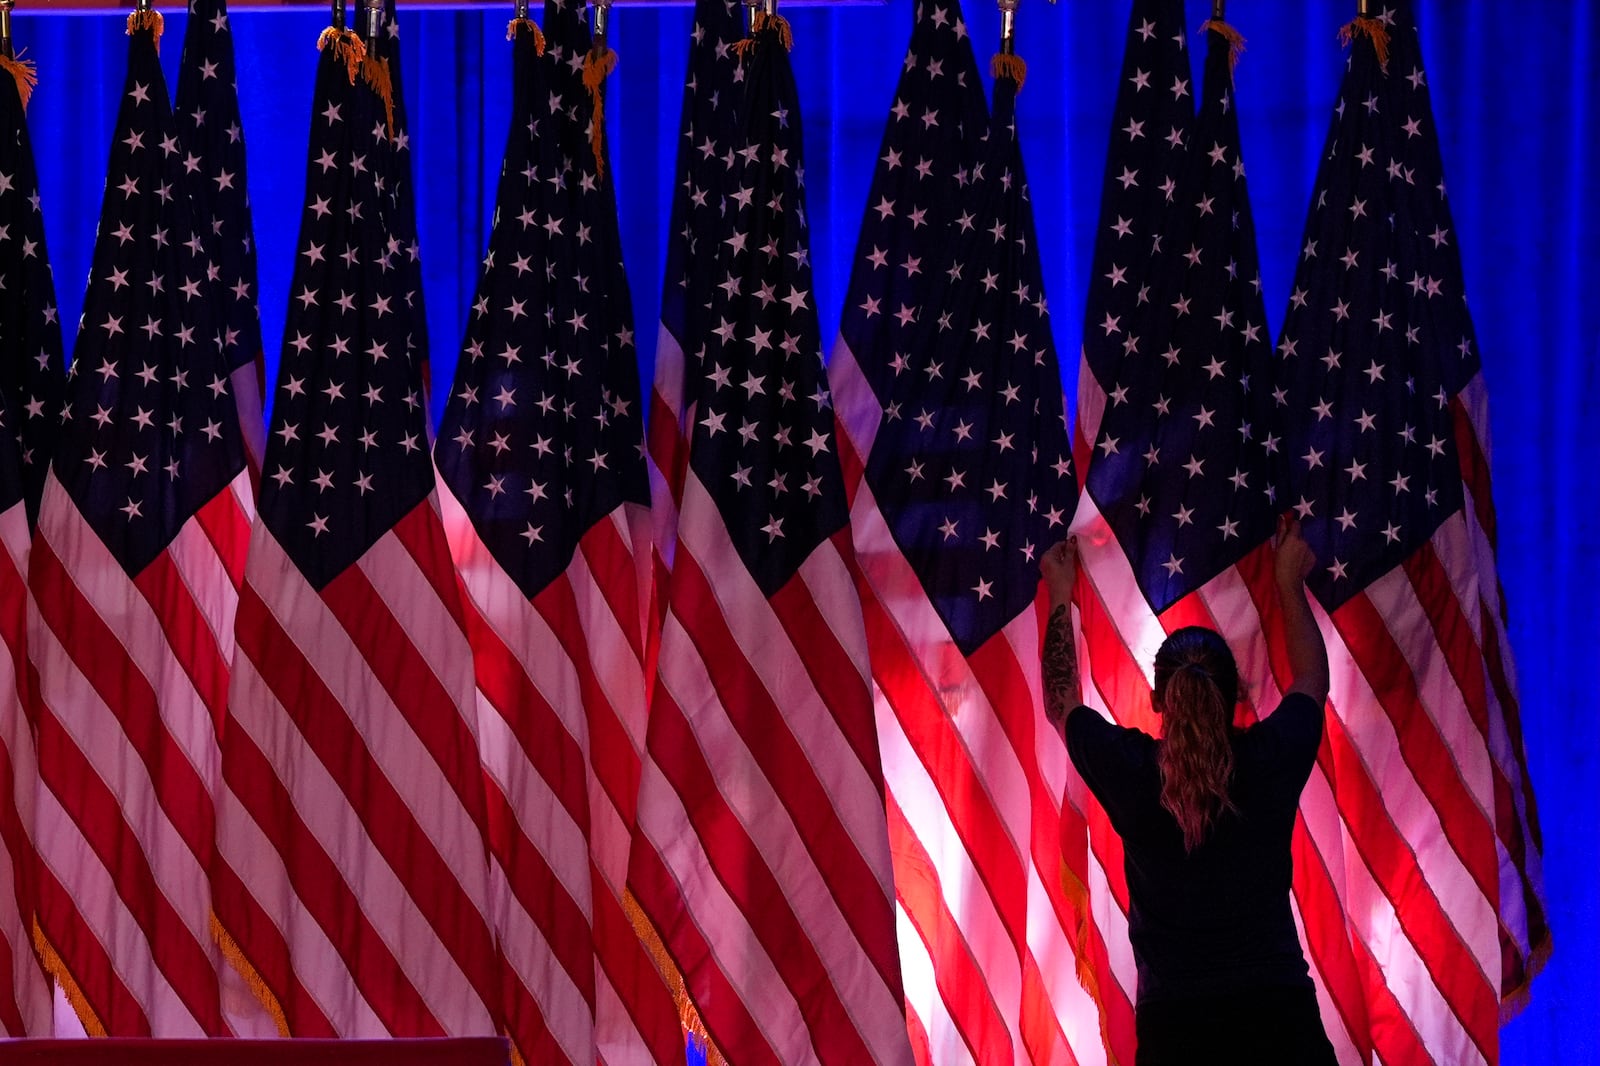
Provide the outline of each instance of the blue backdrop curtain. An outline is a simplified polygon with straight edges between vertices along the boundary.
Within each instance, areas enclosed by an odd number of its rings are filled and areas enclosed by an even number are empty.
[[[1589,0],[1418,0],[1425,53],[1465,271],[1490,392],[1501,562],[1521,683],[1527,740],[1545,834],[1546,879],[1556,951],[1525,1013],[1505,1030],[1506,1063],[1600,1061],[1600,937],[1595,836],[1600,833],[1600,727],[1593,668],[1600,630],[1591,597],[1600,563],[1600,377],[1600,267],[1600,4]],[[437,407],[447,392],[489,226],[508,116],[510,3],[490,11],[403,10],[401,24]],[[1018,41],[1031,71],[1018,105],[1059,351],[1075,353],[1128,0],[1024,4]],[[1354,14],[1355,0],[1234,0],[1229,18],[1250,40],[1236,78],[1269,318],[1275,333],[1286,302],[1305,210],[1343,63],[1335,31]],[[872,167],[910,27],[910,0],[872,5],[789,8],[803,108],[817,294],[825,335],[835,327]],[[21,10],[14,37],[41,71],[30,114],[63,323],[75,324],[84,291],[126,51],[121,14],[55,15]],[[653,350],[690,8],[623,5],[614,10],[612,40],[621,64],[608,84],[607,118],[646,382]],[[261,303],[270,367],[275,365],[298,227],[316,36],[328,20],[324,10],[237,12],[233,17],[261,274]],[[998,38],[993,2],[968,0],[967,19],[982,57]],[[163,59],[173,86],[186,17],[169,13]],[[1067,359],[1067,396],[1075,395],[1076,359]],[[1211,4],[1190,0],[1196,28]]]

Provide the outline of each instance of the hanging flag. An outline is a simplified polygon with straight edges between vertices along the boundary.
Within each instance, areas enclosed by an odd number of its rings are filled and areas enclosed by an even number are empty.
[[[239,647],[224,746],[214,875],[219,938],[285,1032],[294,1036],[399,1037],[489,1034],[499,1029],[499,961],[490,925],[484,798],[477,754],[472,666],[456,583],[437,510],[418,366],[407,345],[414,328],[404,293],[394,185],[384,169],[388,130],[383,100],[360,78],[363,47],[354,33],[324,32],[314,95],[305,205],[260,497],[236,631]]]
[[[445,524],[465,592],[464,614],[477,668],[479,716],[493,866],[492,917],[506,957],[506,1027],[524,1063],[683,1062],[684,1036],[672,997],[627,917],[624,890],[648,708],[645,640],[651,569],[641,395],[613,188],[599,173],[590,145],[591,102],[573,58],[590,50],[581,2],[546,4],[547,53],[532,22],[513,21],[513,107],[493,231],[435,452]]]
[[[252,470],[258,477],[266,439],[261,405],[266,374],[257,298],[256,252],[246,180],[246,156],[235,77],[234,49],[225,0],[191,0],[174,106],[181,144],[184,148],[183,171],[205,235],[209,274],[221,294],[215,314],[224,335],[224,354],[233,370],[230,379]]]
[[[1042,715],[1038,674],[1039,620],[1034,606],[1038,552],[1064,535],[1075,487],[1013,107],[1015,81],[999,76],[993,129],[959,4],[919,3],[906,59],[868,199],[830,377],[835,387],[863,604],[876,689],[910,1029],[920,1062],[1072,1062],[1074,1029],[1098,1034],[1094,1008],[1076,979],[1072,912],[1063,896],[1059,823],[1066,754]]]
[[[1233,92],[1232,67],[1244,42],[1229,26],[1210,22],[1203,104],[1184,141],[1161,176],[1163,211],[1143,216],[1151,229],[1134,226],[1122,181],[1113,181],[1103,205],[1085,334],[1121,337],[1121,349],[1101,379],[1086,372],[1079,391],[1098,415],[1078,520],[1085,583],[1078,598],[1084,641],[1085,699],[1117,720],[1157,733],[1149,708],[1147,668],[1165,634],[1191,623],[1217,629],[1229,639],[1245,682],[1245,720],[1271,710],[1288,681],[1267,662],[1278,609],[1268,545],[1282,504],[1282,393],[1269,347]],[[1343,1062],[1370,1060],[1368,998],[1342,917],[1344,852],[1325,774],[1318,768],[1293,839],[1296,870],[1293,901],[1330,1036]],[[1087,801],[1092,891],[1108,896],[1102,911],[1122,922],[1128,904],[1119,843],[1097,805]],[[1155,48],[1171,48],[1182,13],[1136,11],[1129,47],[1132,65]],[[1119,937],[1112,953],[1126,993],[1135,994],[1128,948]],[[1120,117],[1113,148],[1139,118],[1138,110]],[[1125,290],[1132,294],[1132,306],[1109,311]],[[1123,320],[1111,334],[1095,327],[1119,316]]]
[[[253,502],[215,307],[225,299],[208,273],[205,227],[185,191],[182,148],[156,51],[161,16],[141,11],[130,16],[128,69],[110,155],[101,219],[58,442],[28,566],[33,596],[27,647],[38,685],[40,946],[89,1033],[119,1036],[221,1036],[229,1032],[221,1007],[207,870],[213,851],[213,801],[233,650],[232,629]]]
[[[716,281],[703,357],[685,365],[682,391],[694,416],[643,771],[629,885],[675,963],[715,1051],[731,1062],[910,1063],[894,923],[892,877],[861,615],[849,572],[851,551],[808,261],[800,112],[787,52],[788,23],[762,12],[749,44],[740,46],[744,82],[728,180],[703,191],[723,204],[719,230],[702,234],[693,267]]]
[[[0,195],[0,268],[7,283],[0,290],[0,342],[11,356],[0,362],[0,391],[5,396],[7,417],[20,443],[24,494],[30,523],[37,519],[39,502],[60,427],[59,415],[66,397],[62,338],[46,247],[37,176],[24,110],[37,79],[31,61],[0,58],[0,116],[5,124],[0,129]]]
[[[676,542],[677,515],[686,471],[689,417],[683,393],[686,367],[697,365],[711,336],[710,308],[718,279],[700,264],[716,255],[711,236],[722,226],[721,193],[734,160],[735,139],[740,136],[737,107],[746,75],[734,48],[744,36],[741,7],[737,0],[696,0],[680,129],[673,204],[666,244],[666,260],[648,431],[647,466],[650,476],[658,586],[664,586]]]
[[[1300,260],[1280,343],[1289,485],[1284,501],[1299,517],[1321,564],[1307,582],[1322,607],[1332,670],[1332,707],[1322,758],[1347,836],[1346,913],[1367,974],[1373,1047],[1385,1061],[1497,1062],[1501,1011],[1520,997],[1550,949],[1541,886],[1537,822],[1517,718],[1516,692],[1494,559],[1485,396],[1416,29],[1409,5],[1390,3],[1378,19],[1360,19],[1347,28],[1352,50],[1309,211]]]
[[[7,56],[0,58],[0,178],[0,294],[0,343],[8,354],[0,366],[0,546],[0,732],[0,1032],[12,1037],[49,1036],[52,1025],[51,991],[32,944],[37,892],[37,860],[33,840],[38,773],[33,721],[30,711],[26,633],[28,593],[26,583],[31,527],[54,445],[64,389],[61,340],[39,206],[38,182],[25,115],[25,101],[34,84],[34,68]]]

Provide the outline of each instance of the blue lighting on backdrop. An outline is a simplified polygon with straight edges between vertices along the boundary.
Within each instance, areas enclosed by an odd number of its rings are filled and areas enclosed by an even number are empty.
[[[1588,665],[1600,647],[1600,612],[1586,603],[1600,567],[1600,424],[1590,413],[1600,397],[1600,267],[1600,4],[1589,0],[1422,0],[1419,14],[1447,176],[1491,398],[1500,559],[1520,677],[1526,739],[1544,827],[1546,882],[1556,951],[1524,1014],[1504,1030],[1506,1064],[1600,1062],[1600,913],[1595,885],[1600,874],[1600,720]],[[436,407],[447,391],[488,230],[510,102],[509,2],[492,11],[402,10],[403,61],[415,163]],[[1059,351],[1075,354],[1128,0],[1023,5],[1018,42],[1031,72],[1018,106]],[[1343,63],[1334,32],[1354,14],[1355,0],[1235,0],[1228,14],[1250,41],[1236,80],[1269,318],[1274,329],[1285,307],[1305,210]],[[826,335],[836,324],[869,179],[911,22],[909,0],[878,5],[791,9],[804,118],[817,297]],[[75,323],[81,304],[126,53],[121,12],[69,17],[21,10],[13,36],[40,68],[30,115],[63,323]],[[621,63],[608,85],[607,120],[643,360],[651,360],[691,9],[617,6],[611,35]],[[263,334],[275,366],[301,206],[316,36],[328,20],[324,11],[242,12],[233,17],[260,263]],[[967,17],[982,58],[999,35],[993,2],[968,0]],[[170,13],[162,58],[173,85],[186,17]],[[1075,395],[1076,358],[1065,358],[1068,396]],[[1190,2],[1193,25],[1209,14],[1209,3]]]

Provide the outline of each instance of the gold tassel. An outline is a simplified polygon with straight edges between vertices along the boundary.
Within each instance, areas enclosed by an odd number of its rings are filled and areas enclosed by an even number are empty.
[[[1022,90],[1027,71],[1027,65],[1021,57],[1014,54],[998,53],[991,58],[991,75],[995,78],[1008,78],[1015,83],[1017,93]]]
[[[318,51],[323,51],[331,47],[334,57],[345,64],[350,84],[353,85],[366,56],[365,46],[357,32],[347,29],[337,29],[331,26],[323,30],[317,42]]]
[[[384,104],[386,129],[391,140],[394,136],[394,107],[392,81],[390,67],[386,59],[368,52],[363,58],[361,69],[363,79],[373,91],[377,94]]]
[[[540,56],[544,55],[546,42],[541,30],[532,20],[524,18],[515,18],[508,23],[506,38],[509,42],[514,40],[519,31],[524,30],[532,33],[536,52]]]
[[[0,56],[0,67],[14,78],[21,103],[25,112],[37,82],[36,64],[30,60]]]
[[[82,990],[35,918],[32,930],[35,949],[47,973],[58,983],[72,1008],[84,1027],[86,1034],[93,1037],[104,1037],[108,1035],[105,1026],[93,1010]]]
[[[707,1066],[728,1066],[726,1058],[712,1041],[689,995],[684,979],[653,925],[645,914],[630,890],[624,890],[623,902],[624,911],[673,996],[683,1028],[688,1035],[705,1053]]]
[[[288,1038],[291,1034],[282,1006],[276,997],[213,912],[210,917],[210,932],[226,960],[241,977],[271,1018],[281,1037]]]
[[[1212,19],[1202,23],[1199,30],[1203,34],[1208,31],[1217,33],[1227,41],[1229,46],[1229,70],[1231,75],[1235,69],[1241,55],[1246,49],[1246,40],[1238,30],[1225,21],[1218,19]]]
[[[136,10],[128,16],[126,34],[132,36],[136,31],[148,29],[152,34],[156,51],[159,56],[160,39],[164,29],[164,21],[160,12],[153,10]]]
[[[597,42],[585,57],[582,75],[583,84],[590,94],[592,103],[592,117],[590,135],[591,149],[596,162],[597,176],[603,180],[605,176],[604,135],[604,98],[602,87],[604,80],[616,68],[618,61],[617,54],[604,44]]]
[[[753,15],[750,35],[734,44],[734,50],[742,62],[747,53],[753,49],[760,34],[768,28],[774,30],[780,42],[786,51],[792,51],[793,43],[792,29],[789,22],[782,16],[774,13],[770,15],[764,10],[756,10]]]
[[[1387,70],[1390,36],[1386,27],[1380,19],[1365,17],[1359,17],[1341,28],[1339,32],[1339,39],[1342,45],[1349,46],[1356,37],[1364,34],[1371,39],[1381,70],[1386,74]]]

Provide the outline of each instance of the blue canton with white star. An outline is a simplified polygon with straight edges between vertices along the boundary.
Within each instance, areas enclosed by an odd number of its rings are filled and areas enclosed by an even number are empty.
[[[1289,466],[1288,504],[1299,516],[1320,564],[1307,583],[1330,611],[1411,555],[1464,501],[1451,401],[1479,369],[1479,356],[1467,307],[1419,43],[1408,8],[1391,4],[1380,15],[1391,37],[1386,71],[1368,37],[1356,36],[1318,176],[1278,355],[1288,385],[1282,397],[1288,427],[1283,449]]]
[[[111,148],[101,218],[68,387],[68,405],[53,468],[80,511],[130,576],[138,574],[172,541],[184,523],[244,468],[244,451],[222,347],[224,331],[211,312],[220,299],[206,250],[206,236],[183,180],[183,151],[151,33],[142,29],[131,34],[127,75]]]
[[[623,502],[649,502],[642,447],[643,425],[629,293],[623,269],[613,186],[599,177],[588,138],[593,109],[580,74],[590,43],[581,2],[550,0],[545,9],[546,54],[538,56],[531,31],[519,31],[513,46],[515,103],[502,172],[494,227],[435,452],[440,474],[503,569],[532,597],[566,569],[584,533]]]

